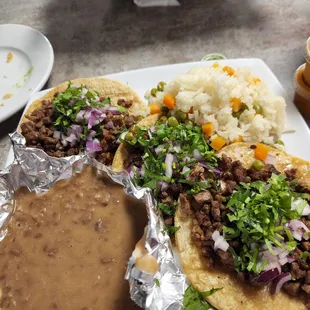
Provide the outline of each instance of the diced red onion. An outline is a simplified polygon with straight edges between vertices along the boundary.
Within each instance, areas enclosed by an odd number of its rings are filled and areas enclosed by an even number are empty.
[[[222,174],[222,171],[219,169],[211,166],[203,161],[199,161],[200,165],[205,168],[214,172],[215,174],[220,175]]]
[[[66,138],[68,137],[64,136],[63,135],[61,142],[63,146],[67,146],[68,145],[68,141],[66,141]]]
[[[296,259],[292,257],[288,257],[288,263],[291,263],[295,261]]]
[[[184,174],[188,171],[192,169],[188,168],[190,167],[184,166],[182,170],[182,174]]]
[[[104,126],[108,128],[113,128],[114,125],[112,121],[110,121]]]
[[[270,269],[266,271],[261,272],[260,274],[252,279],[251,282],[256,282],[254,283],[262,284],[266,285],[267,284],[280,275],[280,271],[276,268],[272,269]]]
[[[61,132],[56,130],[53,132],[53,138],[56,139],[60,139],[61,135]]]
[[[111,112],[113,114],[121,114],[121,112],[115,107],[109,106],[111,105],[106,105],[103,110],[106,112]]]
[[[214,242],[214,250],[220,249],[224,251],[225,253],[228,250],[229,246],[228,242],[224,239],[224,237],[220,235],[220,233],[216,230],[215,230],[212,235],[212,238]]]
[[[279,273],[281,273],[281,265],[277,262],[272,262],[270,263],[269,263],[265,266],[263,270],[266,271],[273,269],[278,269]]]
[[[145,170],[142,168],[138,168],[138,169],[140,176],[144,177],[142,176],[145,174]]]
[[[291,208],[291,210],[296,210],[300,204],[304,204],[304,207],[302,211],[302,216],[306,216],[310,214],[310,207],[308,203],[303,199],[299,197],[295,200],[292,199]]]
[[[80,110],[76,116],[76,120],[79,122],[82,122],[84,118],[85,110]]]
[[[297,240],[300,241],[301,241],[303,237],[306,240],[310,239],[309,238],[309,234],[310,230],[307,227],[302,221],[293,219],[295,220],[290,220],[289,225],[289,227],[292,232],[293,237]]]
[[[193,152],[193,154],[192,154],[195,159],[199,161],[203,160],[203,158],[199,150],[197,149],[196,148]]]
[[[288,273],[283,273],[278,276],[278,277],[274,279],[272,289],[272,293],[274,294],[278,294],[280,291],[284,283],[285,283],[291,280],[291,274],[287,272]]]
[[[88,133],[87,137],[86,138],[87,141],[92,141],[96,134],[96,131],[92,130],[91,129]]]
[[[172,154],[167,154],[165,159],[165,163],[166,167],[165,172],[166,177],[171,178],[173,173],[172,165],[173,161],[174,158]]]
[[[308,203],[303,210],[302,215],[303,216],[308,216],[310,213],[310,207]]]
[[[162,147],[164,146],[159,145],[159,146],[154,149],[154,150],[157,156],[164,148]]]
[[[83,131],[83,127],[79,125],[74,124],[72,125],[71,126],[71,127],[74,131],[76,135],[78,135],[82,133]]]
[[[278,255],[280,259],[281,259],[288,256],[289,255],[289,251],[285,248],[283,248],[281,252],[278,252]]]
[[[81,92],[84,96],[88,91],[86,88],[82,88]]]
[[[66,139],[66,141],[70,143],[72,146],[77,142],[77,138],[75,134],[73,133],[71,133],[71,135],[70,133]]]
[[[276,163],[276,156],[272,155],[273,154],[268,154],[267,157],[264,162],[265,162],[265,164],[275,165]]]
[[[173,152],[174,150],[177,154],[178,153],[181,151],[181,146],[180,145],[175,145],[173,148]]]
[[[101,151],[102,149],[102,148],[98,139],[94,139],[93,141],[86,141],[86,151],[89,152],[94,152]]]
[[[287,262],[288,264],[288,258],[286,257],[282,257],[284,258],[280,258],[279,261],[280,265],[282,265],[282,266],[286,264]]]
[[[161,191],[163,191],[168,188],[168,184],[166,182],[162,181],[160,182],[161,188],[160,186]]]

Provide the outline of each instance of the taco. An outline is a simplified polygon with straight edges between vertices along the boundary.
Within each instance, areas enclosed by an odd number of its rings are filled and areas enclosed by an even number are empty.
[[[310,222],[308,218],[310,211],[310,163],[273,148],[267,147],[270,164],[264,165],[255,158],[255,145],[244,143],[236,143],[222,149],[218,154],[220,158],[218,168],[222,191],[207,190],[191,197],[187,196],[185,201],[180,199],[175,218],[175,226],[180,227],[175,236],[177,249],[181,259],[184,273],[195,288],[202,293],[216,287],[222,289],[207,297],[208,301],[218,309],[308,309],[310,298],[310,263],[309,250]]]
[[[127,86],[116,81],[105,78],[83,78],[66,82],[54,88],[41,98],[35,101],[29,106],[20,123],[18,129],[25,138],[27,147],[42,148],[48,155],[56,157],[61,157],[80,154],[86,152],[93,153],[100,162],[109,165],[112,163],[113,157],[119,143],[118,139],[121,133],[125,131],[137,122],[140,118],[137,114],[142,115],[146,112],[146,107],[135,92]]]

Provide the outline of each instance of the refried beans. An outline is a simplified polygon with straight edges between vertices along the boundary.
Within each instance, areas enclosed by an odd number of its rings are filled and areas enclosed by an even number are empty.
[[[147,219],[144,204],[125,195],[122,186],[112,183],[109,179],[96,176],[95,171],[88,167],[80,174],[75,175],[70,181],[62,181],[58,183],[49,191],[41,195],[37,195],[21,188],[16,194],[16,207],[6,236],[0,244],[0,309],[70,310],[135,309],[139,308],[130,300],[128,283],[124,280],[124,276],[128,260],[136,244],[143,234]]]

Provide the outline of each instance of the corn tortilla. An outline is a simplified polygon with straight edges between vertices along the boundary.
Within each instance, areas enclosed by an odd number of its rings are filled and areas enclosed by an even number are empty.
[[[207,298],[210,303],[219,310],[233,310],[237,309],[248,310],[258,309],[271,310],[285,309],[288,310],[302,310],[307,308],[301,299],[293,298],[281,290],[279,294],[272,296],[266,287],[262,289],[256,288],[252,288],[251,285],[247,285],[237,278],[237,274],[227,272],[221,268],[211,269],[202,255],[200,250],[191,240],[191,231],[193,224],[193,219],[184,215],[181,208],[177,208],[175,219],[175,226],[181,226],[175,236],[177,249],[181,259],[183,270],[189,280],[195,288],[202,292],[207,291],[213,288],[223,288]],[[310,186],[310,163],[306,161],[292,156],[282,151],[269,147],[269,154],[275,155],[277,159],[275,166],[282,173],[287,167],[298,169],[297,176],[302,184],[306,186]],[[248,143],[236,143],[226,147],[218,153],[219,156],[225,154],[235,160],[240,160],[244,166],[249,167],[254,160],[253,151]]]

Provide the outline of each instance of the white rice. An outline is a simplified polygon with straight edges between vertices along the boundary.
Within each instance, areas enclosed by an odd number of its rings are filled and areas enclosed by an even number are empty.
[[[164,94],[172,94],[176,99],[176,105],[175,110],[179,109],[187,113],[193,107],[193,114],[189,114],[189,118],[197,124],[201,125],[208,122],[212,122],[215,130],[211,140],[217,136],[221,136],[229,143],[241,136],[245,142],[263,142],[269,144],[273,144],[281,135],[284,129],[285,119],[286,115],[285,110],[286,104],[284,98],[274,95],[268,87],[263,81],[255,81],[250,68],[242,68],[236,69],[234,74],[230,76],[223,70],[224,66],[220,65],[216,68],[212,66],[208,67],[199,67],[191,69],[190,71],[177,77],[166,85],[163,92],[158,91],[155,97],[151,96],[148,90],[146,97],[150,103],[163,103]],[[240,98],[242,102],[247,107],[239,118],[232,116],[232,98]],[[257,114],[253,107],[253,103],[260,105],[262,109],[262,114]]]

